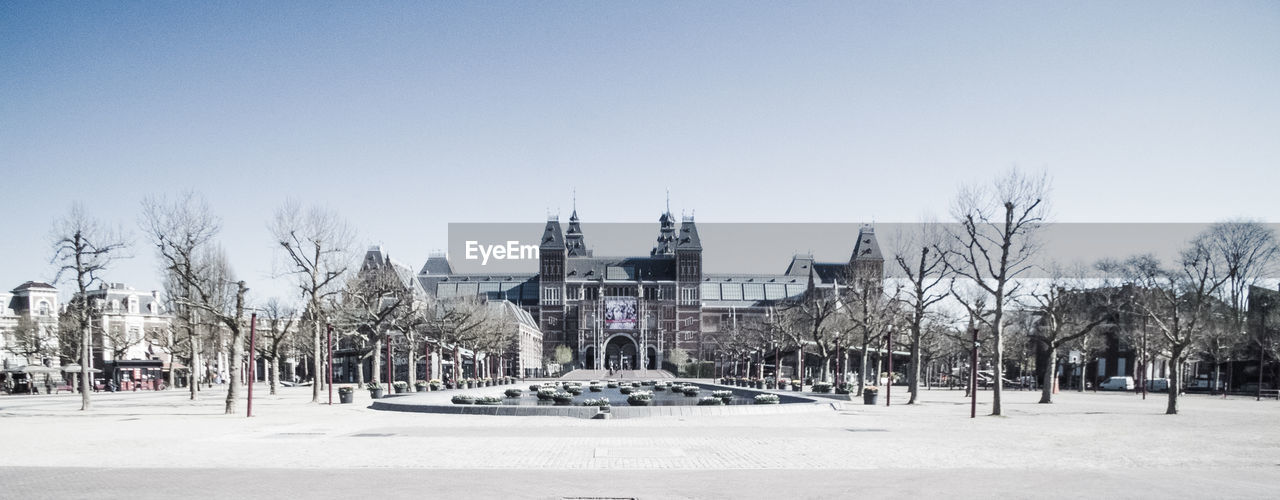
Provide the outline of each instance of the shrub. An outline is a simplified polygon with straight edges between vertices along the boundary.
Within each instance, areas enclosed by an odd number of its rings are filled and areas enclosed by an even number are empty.
[[[587,399],[582,402],[582,406],[589,406],[606,407],[611,406],[610,400],[606,398],[599,398],[597,399]]]
[[[567,392],[562,391],[553,393],[552,397],[557,405],[567,405],[571,403],[573,398],[573,395]]]
[[[498,405],[502,403],[502,398],[495,396],[486,396],[484,397],[480,397],[475,399],[475,404],[480,405]]]
[[[620,393],[623,394],[629,394],[633,392],[634,388],[633,388],[629,386],[624,386],[619,388]]]
[[[712,391],[712,397],[721,398],[731,398],[733,394],[731,390],[721,390],[717,391]]]
[[[596,384],[597,385],[590,385],[588,389],[592,392],[602,392],[604,388],[600,385]]]
[[[780,399],[778,395],[772,394],[760,394],[754,397],[755,404],[778,404]]]
[[[474,404],[476,400],[475,396],[467,395],[463,395],[459,394],[452,397],[451,400],[453,404],[461,404],[465,405]]]
[[[509,398],[517,398],[522,396],[522,389],[511,388],[504,391],[505,396]]]
[[[378,390],[383,388],[381,384],[376,382],[369,382],[365,384],[366,389],[371,390]]]
[[[690,397],[697,396],[699,392],[699,387],[691,385],[686,385],[680,388],[680,389],[685,395]]]
[[[827,382],[820,381],[813,384],[812,388],[812,392],[817,393],[830,393],[833,387],[831,383]]]
[[[528,389],[532,392],[536,392],[540,390],[542,386],[538,384],[531,384]]]
[[[547,387],[549,388],[541,388],[538,390],[536,395],[539,400],[552,400],[558,391],[554,388]]]
[[[400,389],[404,389],[408,387],[408,383],[404,381],[396,381],[392,383],[394,387]]]
[[[637,388],[642,387],[642,383],[640,382],[633,382],[629,385],[633,388]]]
[[[617,388],[619,387],[619,383],[617,381],[611,380],[607,382],[607,387],[612,388]]]
[[[628,403],[633,406],[647,406],[652,402],[653,396],[653,392],[643,391],[633,391],[627,398]]]
[[[654,390],[659,391],[663,391],[667,390],[668,386],[665,384],[659,384],[654,386]]]
[[[835,392],[838,394],[848,394],[852,392],[853,388],[853,384],[848,382],[843,383],[839,384],[835,387]]]
[[[699,400],[698,405],[703,406],[722,405],[723,403],[721,398],[709,396],[708,397],[704,397]]]

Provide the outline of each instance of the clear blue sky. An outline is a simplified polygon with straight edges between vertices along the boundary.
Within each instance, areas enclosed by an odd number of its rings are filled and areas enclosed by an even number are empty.
[[[600,221],[654,221],[670,185],[673,210],[696,209],[701,221],[911,221],[928,211],[942,216],[959,183],[980,181],[1014,165],[1051,172],[1056,221],[1207,221],[1242,215],[1276,221],[1280,158],[1280,2],[396,2],[295,2],[14,2],[0,3],[0,189],[6,212],[0,224],[0,288],[52,276],[47,235],[51,221],[77,199],[100,217],[135,229],[138,256],[109,276],[148,289],[157,283],[154,259],[136,224],[142,197],[196,187],[226,221],[222,240],[239,273],[262,295],[289,292],[269,279],[273,249],[265,224],[283,197],[320,202],[338,210],[357,226],[364,244],[383,243],[395,258],[419,267],[430,249],[444,248],[448,221],[540,221],[548,207],[567,213],[573,187],[584,219]]]

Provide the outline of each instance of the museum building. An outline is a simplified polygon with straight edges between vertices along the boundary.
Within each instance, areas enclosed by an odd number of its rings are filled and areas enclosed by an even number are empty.
[[[714,334],[750,315],[763,315],[778,301],[798,297],[815,288],[831,288],[855,275],[883,281],[883,258],[873,227],[863,226],[858,233],[848,262],[815,262],[812,255],[796,254],[780,274],[714,274],[704,272],[703,246],[694,217],[684,216],[678,224],[668,209],[659,218],[656,242],[646,255],[614,257],[593,256],[575,208],[565,230],[557,216],[548,217],[538,247],[539,272],[532,274],[455,273],[444,253],[432,253],[417,276],[425,291],[441,299],[478,296],[491,300],[506,300],[528,311],[536,319],[543,334],[543,357],[551,359],[556,346],[567,345],[575,355],[569,368],[606,369],[662,369],[677,372],[670,358],[677,349],[691,359],[712,360],[714,347],[709,340]]]

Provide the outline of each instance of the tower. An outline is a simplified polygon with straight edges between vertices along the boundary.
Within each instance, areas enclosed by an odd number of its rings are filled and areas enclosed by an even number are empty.
[[[865,224],[859,231],[858,238],[848,265],[850,278],[856,282],[870,284],[881,287],[884,274],[884,260],[873,227]]]
[[[539,247],[539,327],[544,333],[544,356],[551,356],[555,346],[565,341],[564,329],[565,319],[565,264],[567,248],[558,217],[549,217],[543,232]]]
[[[679,333],[677,346],[691,338],[696,337],[700,359],[701,344],[700,331],[701,308],[700,293],[702,274],[701,258],[703,249],[693,216],[685,216],[682,220],[678,233],[673,233],[673,253],[675,253],[677,290],[676,327]]]

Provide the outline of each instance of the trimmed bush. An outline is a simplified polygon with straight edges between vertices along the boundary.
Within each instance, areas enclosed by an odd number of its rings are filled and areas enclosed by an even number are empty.
[[[483,397],[476,398],[475,403],[477,405],[497,405],[502,404],[503,398],[496,396],[487,396]]]
[[[779,404],[780,399],[778,395],[772,394],[761,394],[754,397],[755,404]]]
[[[517,398],[522,396],[522,389],[511,388],[513,389],[508,389],[504,391],[505,396],[509,398]]]
[[[829,393],[832,391],[833,385],[829,382],[820,381],[813,384],[812,388],[812,392],[817,393]]]
[[[582,402],[582,406],[589,406],[606,407],[611,406],[610,400],[606,398],[599,398],[597,399],[587,399]]]
[[[717,397],[708,396],[700,399],[698,403],[699,406],[715,406],[722,405],[723,403],[722,399]]]
[[[461,395],[456,395],[451,398],[452,403],[455,404],[469,405],[475,403],[476,399],[474,396],[468,395],[463,395],[459,394]]]
[[[686,385],[681,388],[681,392],[683,392],[686,396],[693,397],[698,395],[700,388],[696,386],[690,385]]]
[[[573,399],[573,395],[567,392],[556,392],[551,396],[554,400],[556,405],[567,405],[571,404]]]
[[[537,393],[537,398],[540,400],[552,400],[558,391],[554,388],[547,387],[549,388],[540,388]]]
[[[653,397],[653,393],[646,391],[633,391],[627,398],[628,403],[633,406],[647,406],[651,404]]]

